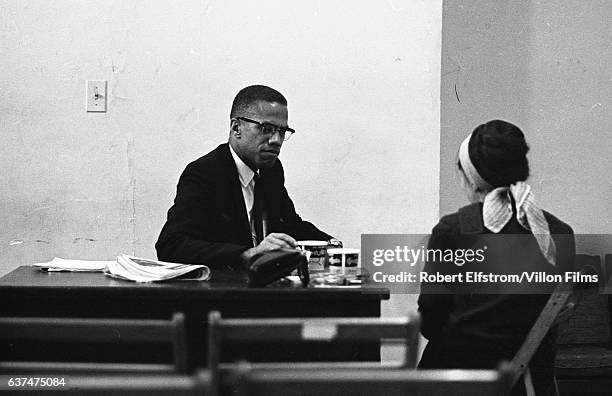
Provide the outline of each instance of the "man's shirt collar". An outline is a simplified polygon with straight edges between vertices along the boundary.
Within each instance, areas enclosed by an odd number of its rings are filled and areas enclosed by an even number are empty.
[[[250,183],[255,173],[249,166],[245,164],[235,152],[229,144],[230,151],[236,165],[238,172],[240,181],[243,187],[247,187]]]

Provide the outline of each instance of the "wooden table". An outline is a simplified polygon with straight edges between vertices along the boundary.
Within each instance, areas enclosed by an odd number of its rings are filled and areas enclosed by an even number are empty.
[[[169,318],[173,312],[184,312],[186,319],[191,367],[202,367],[205,361],[206,317],[209,310],[220,310],[224,317],[233,318],[264,317],[380,317],[380,301],[389,298],[389,291],[380,287],[344,288],[303,288],[293,287],[271,288],[247,288],[246,273],[216,271],[209,282],[192,282],[180,281],[142,284],[110,278],[100,273],[43,272],[32,266],[21,266],[0,279],[0,316],[132,318]],[[296,360],[332,360],[338,358],[346,360],[380,360],[378,345],[349,345],[331,350],[325,343],[303,347],[297,346],[274,351],[265,345],[249,345],[225,350],[224,360],[230,361],[240,358],[261,361],[285,360],[289,357]]]

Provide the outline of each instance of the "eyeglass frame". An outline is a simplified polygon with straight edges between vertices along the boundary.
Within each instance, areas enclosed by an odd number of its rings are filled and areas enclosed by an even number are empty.
[[[272,137],[277,131],[282,140],[285,141],[289,140],[290,138],[295,132],[294,128],[280,126],[267,122],[261,122],[247,118],[247,117],[238,116],[233,118],[236,120],[240,120],[254,124],[260,126],[263,134],[268,136],[268,138]],[[270,127],[274,128],[273,132],[269,133],[265,132],[266,127]],[[287,131],[289,133],[287,136]]]

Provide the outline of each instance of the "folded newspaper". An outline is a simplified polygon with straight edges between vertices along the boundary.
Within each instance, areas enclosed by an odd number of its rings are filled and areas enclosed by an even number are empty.
[[[111,277],[139,282],[154,282],[168,280],[187,280],[204,281],[209,279],[211,274],[209,267],[202,265],[171,263],[160,261],[140,258],[123,254],[113,261],[69,260],[55,257],[51,262],[33,264],[43,270],[51,272],[56,271],[81,272],[102,272]]]

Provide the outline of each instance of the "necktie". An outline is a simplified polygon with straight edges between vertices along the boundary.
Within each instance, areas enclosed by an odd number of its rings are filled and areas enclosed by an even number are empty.
[[[258,244],[262,241],[264,237],[263,226],[263,184],[261,181],[261,177],[255,172],[253,179],[255,181],[254,194],[253,210],[252,214],[253,220],[253,226],[255,231],[256,239],[256,243]]]

